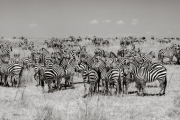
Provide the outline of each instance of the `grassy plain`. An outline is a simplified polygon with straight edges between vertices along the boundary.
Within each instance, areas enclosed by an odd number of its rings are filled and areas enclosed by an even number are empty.
[[[58,91],[51,93],[42,93],[41,87],[35,87],[36,82],[33,77],[34,73],[34,70],[26,71],[26,69],[23,73],[23,83],[26,87],[15,88],[9,87],[4,87],[0,86],[0,119],[5,120],[178,120],[180,117],[180,65],[164,65],[167,69],[167,77],[168,83],[165,96],[146,96],[142,97],[135,94],[129,94],[124,96],[124,97],[96,95],[90,98],[83,98],[84,88],[83,84],[76,84],[74,89],[69,89]],[[147,52],[153,51],[156,53],[156,57],[153,61],[157,61],[157,54],[160,49],[169,46],[171,44],[161,44],[155,41],[146,40],[147,42],[135,45],[141,48],[144,53],[149,53]],[[110,41],[109,47],[100,47],[106,50],[116,52],[119,48],[119,41]],[[92,55],[95,47],[90,44],[90,42],[84,41],[79,44],[87,46],[87,51]],[[13,50],[15,52],[19,51],[22,57],[30,55],[30,51],[26,50],[21,51],[18,47]],[[32,39],[32,41],[36,41],[35,45],[37,48],[44,47],[42,40],[37,40]],[[159,89],[147,88],[146,91],[148,93],[152,92],[158,93]],[[75,76],[73,81],[82,81],[82,77]],[[130,87],[130,90],[135,90],[133,82]],[[12,42],[16,43],[20,40],[8,39]],[[47,85],[45,89],[47,92]]]

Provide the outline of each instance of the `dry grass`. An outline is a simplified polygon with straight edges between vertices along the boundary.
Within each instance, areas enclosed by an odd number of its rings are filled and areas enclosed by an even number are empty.
[[[149,96],[141,97],[134,94],[125,95],[124,97],[96,95],[90,98],[82,98],[84,89],[83,84],[75,85],[75,89],[71,89],[56,91],[53,93],[42,93],[41,87],[35,87],[36,82],[33,77],[34,70],[26,71],[23,72],[23,77],[21,82],[22,86],[26,86],[27,87],[15,88],[0,87],[0,95],[1,93],[0,102],[0,119],[5,120],[69,120],[127,120],[149,120],[153,119],[168,120],[174,120],[180,118],[180,94],[179,96],[180,88],[180,75],[179,73],[180,67],[176,65],[171,65],[173,66],[166,65],[168,72],[167,76],[168,82],[167,91],[165,96]],[[154,42],[148,42],[137,46],[142,48],[143,52],[149,52],[152,50],[156,52],[156,57],[160,48],[165,48],[166,45],[160,45]],[[114,43],[111,42],[109,47],[103,47],[103,49],[116,52],[120,47],[118,41]],[[88,44],[87,51],[91,51],[92,55],[95,47],[91,46],[91,42],[84,42],[80,43],[87,46]],[[82,78],[75,76],[73,81],[82,81]],[[20,51],[20,55],[24,56],[29,51]],[[43,42],[39,40],[34,45],[40,44],[42,48],[42,45]],[[153,88],[147,88],[146,90],[148,93],[153,91]],[[136,90],[132,83],[130,90]],[[48,89],[46,84],[45,91]],[[155,92],[159,92],[156,89]]]

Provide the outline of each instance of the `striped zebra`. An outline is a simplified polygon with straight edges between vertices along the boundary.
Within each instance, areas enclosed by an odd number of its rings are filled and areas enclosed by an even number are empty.
[[[143,63],[142,66],[147,66],[149,64],[147,63],[152,63],[152,59],[155,58],[155,53],[152,51],[147,54],[141,54],[142,62]]]
[[[33,63],[32,59],[29,57],[25,57],[21,59],[24,67],[29,70],[31,66]]]
[[[45,69],[45,68],[44,64],[36,63],[35,63],[34,67],[34,71],[35,75],[34,73],[34,78],[37,82],[37,85],[35,86],[37,86],[41,85],[42,87],[43,82],[42,84],[42,80],[40,80],[40,77],[43,77],[39,75],[43,75],[41,73],[43,72],[41,71]],[[43,86],[44,86],[44,85],[43,84]]]
[[[158,60],[161,60],[161,63],[163,63],[163,59],[165,58],[169,58],[170,65],[171,63],[172,65],[173,56],[177,55],[176,54],[176,46],[174,45],[168,48],[159,50],[158,55]]]
[[[41,61],[41,55],[36,53],[37,54],[35,54],[32,56],[34,63],[41,63],[42,59]]]
[[[101,82],[103,87],[104,86],[103,82],[104,83],[103,81],[105,80],[106,73],[110,68],[110,66],[107,66],[106,62],[101,59],[96,58],[95,60],[97,60],[92,63],[92,68],[96,70],[98,74],[99,78],[98,83],[98,93],[99,91],[100,84]]]
[[[60,89],[61,89],[62,85],[61,87],[61,82],[62,78],[66,75],[66,72],[62,66],[55,65],[52,67],[46,67],[44,71],[44,75],[43,73],[44,77],[45,82],[48,84],[48,90],[49,88],[48,92],[52,92],[52,89],[51,84],[53,81],[57,82],[57,88]]]
[[[156,81],[154,80],[158,80],[160,84],[161,89],[159,93],[159,95],[165,95],[165,92],[167,84],[167,69],[163,66],[159,64],[152,64],[151,66],[147,67],[140,67],[138,64],[130,62],[128,65],[130,66],[126,68],[127,69],[123,71],[127,74],[126,72],[129,71],[133,74],[136,84],[138,87],[138,91],[142,90],[142,93],[144,93],[144,90],[146,83],[150,83]]]
[[[104,45],[109,46],[109,40],[104,40],[102,43],[103,46],[106,46]]]
[[[54,61],[54,59],[50,56],[46,55],[45,57],[44,64],[45,66],[49,66],[48,65],[53,63]]]
[[[88,66],[88,68],[92,68],[92,64],[94,61],[94,57],[90,56],[92,55],[85,54],[84,56],[80,58],[80,62],[81,61],[87,64]]]
[[[69,53],[71,58],[75,58],[77,51],[75,50],[71,50]]]
[[[81,47],[80,45],[79,50],[77,50],[76,54],[80,59],[81,57],[81,55],[87,54],[86,47],[87,46],[83,46]]]
[[[83,80],[84,84],[84,96],[85,98],[88,94],[89,93],[92,95],[94,91],[95,93],[96,89],[96,85],[99,79],[99,76],[97,72],[96,71],[96,70],[90,68],[90,70],[87,64],[83,62],[79,62],[81,63],[77,63],[79,64],[75,66],[75,70],[76,72],[80,72],[82,75]],[[87,84],[90,84],[89,92],[87,93]]]
[[[62,87],[61,81],[63,77],[65,80],[65,89],[67,85],[73,86],[71,87],[74,88],[73,83],[74,69],[75,68],[71,66],[72,64],[67,63],[69,62],[67,58],[63,57],[62,60],[61,60],[59,65],[53,64],[53,62],[50,63],[49,61],[49,64],[45,67],[44,72],[45,73],[41,75],[44,75],[44,79],[48,85],[49,89],[48,92],[52,92],[51,83],[53,82],[58,89],[61,89]],[[42,76],[41,78],[43,78]]]
[[[47,48],[51,48],[53,46],[52,42],[48,42],[48,40],[45,40],[43,45],[47,44]]]
[[[4,47],[0,49],[1,51],[0,55],[3,56],[8,55],[6,56],[10,56],[10,52],[12,51],[12,46],[6,46],[8,47]]]
[[[109,90],[108,89],[110,86],[110,93],[112,96],[112,85],[115,84],[116,88],[116,92],[118,96],[122,90],[121,85],[122,87],[123,81],[123,73],[122,69],[117,68],[113,68],[109,70],[106,74],[105,80],[106,84],[106,87],[103,89],[106,90],[107,95]]]
[[[4,86],[8,86],[9,85],[7,81],[7,77],[10,76],[11,76],[11,86],[14,86],[14,82],[15,83],[13,79],[14,79],[15,75],[16,77],[16,87],[19,87],[22,76],[22,73],[24,69],[24,67],[19,64],[15,64],[15,63],[8,64],[4,63],[1,61],[0,72],[1,76],[1,82],[2,82]],[[2,79],[2,78],[4,78],[4,82]]]
[[[71,88],[74,88],[73,81],[74,76],[75,72],[75,69],[74,68],[77,63],[75,58],[72,58],[69,60],[68,61],[67,65],[66,65],[63,67],[64,63],[63,65],[61,61],[60,67],[61,65],[65,70],[66,71],[66,75],[64,76],[65,82],[65,88],[66,90],[66,86],[71,86]]]
[[[98,73],[94,70],[92,69],[88,69],[90,70],[84,70],[82,74],[83,80],[84,84],[85,82],[84,86],[85,84],[84,88],[85,86],[84,93],[85,93],[84,97],[86,97],[86,95],[90,94],[92,96],[95,91],[96,93],[96,85],[98,81],[99,77]],[[86,87],[86,83],[89,84],[90,84],[89,91],[90,92],[86,93],[86,89],[87,91]]]
[[[103,49],[97,48],[97,50],[96,48],[94,52],[95,56],[97,56],[104,57],[105,55],[105,51]]]

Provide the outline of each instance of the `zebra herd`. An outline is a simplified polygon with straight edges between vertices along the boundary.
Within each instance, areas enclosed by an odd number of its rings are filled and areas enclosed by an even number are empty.
[[[167,84],[167,69],[163,65],[163,59],[166,57],[170,59],[170,63],[172,64],[172,59],[174,56],[179,59],[179,45],[174,44],[170,47],[163,49],[159,50],[158,59],[161,63],[154,62],[151,60],[155,58],[155,52],[152,51],[146,54],[141,52],[141,49],[137,48],[134,42],[127,42],[125,38],[123,41],[119,41],[120,49],[117,50],[117,53],[107,51],[102,48],[97,47],[94,51],[93,55],[87,52],[86,46],[82,46],[78,44],[71,46],[65,41],[60,41],[54,38],[49,41],[45,40],[44,42],[47,46],[47,49],[43,48],[39,49],[35,49],[32,47],[30,56],[26,57],[20,59],[20,54],[15,54],[11,57],[10,54],[14,49],[10,44],[4,43],[0,45],[0,74],[1,78],[0,85],[5,86],[14,86],[19,87],[21,82],[22,74],[24,69],[31,70],[29,69],[34,69],[34,78],[37,82],[37,86],[41,86],[44,92],[45,91],[44,87],[46,83],[48,86],[48,92],[52,92],[55,90],[60,90],[64,87],[68,87],[75,88],[74,83],[74,76],[81,74],[83,80],[84,86],[84,98],[88,95],[92,96],[92,95],[96,93],[100,93],[106,95],[110,95],[114,94],[113,90],[114,88],[117,95],[123,94],[127,94],[129,85],[135,81],[137,90],[139,95],[144,95],[145,91],[146,83],[150,83],[158,80],[160,84],[160,90],[159,95],[165,95],[166,88]],[[91,41],[95,43],[98,41],[105,42],[108,47],[110,41],[95,38]],[[70,42],[82,42],[81,38],[78,38],[78,40],[74,40],[74,38],[71,38]],[[54,52],[51,53],[48,48],[53,48]],[[10,82],[7,81],[7,77],[11,78]],[[29,43],[25,40],[26,47]],[[35,43],[29,42],[33,46]]]

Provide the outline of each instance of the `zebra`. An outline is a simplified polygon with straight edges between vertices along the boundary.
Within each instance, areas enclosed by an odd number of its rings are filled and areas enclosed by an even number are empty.
[[[79,50],[77,50],[76,55],[80,58],[82,54],[87,54],[86,47],[87,46],[83,46],[81,47],[80,45]]]
[[[12,46],[9,46],[1,48],[1,56],[7,56],[5,55],[10,56],[10,52],[12,51]]]
[[[75,69],[74,68],[77,63],[76,59],[74,58],[72,58],[69,60],[68,61],[67,65],[66,65],[63,67],[62,61],[60,65],[66,70],[66,75],[64,76],[65,82],[65,90],[67,85],[72,87],[73,89],[74,87],[73,82],[73,78],[75,73]]]
[[[141,89],[144,95],[144,90],[146,83],[150,83],[156,81],[154,80],[158,80],[160,84],[161,89],[159,93],[159,95],[165,95],[165,92],[167,84],[167,69],[163,66],[159,64],[154,64],[148,67],[142,67],[135,63],[136,62],[132,63],[134,62],[129,62],[128,65],[128,67],[122,69],[127,69],[123,72],[127,73],[127,71],[130,71],[133,75],[137,86],[138,86],[139,92]]]
[[[48,84],[48,92],[53,92],[52,89],[51,84],[53,81],[57,82],[57,88],[60,89],[61,89],[62,85],[61,87],[61,80],[66,74],[66,72],[62,66],[56,65],[51,66],[53,67],[47,67],[45,68],[43,73],[40,75],[42,75],[41,77],[45,82],[46,83]]]
[[[51,65],[54,61],[54,60],[51,56],[47,56],[46,54],[44,62],[44,66],[49,66],[50,63]]]
[[[104,86],[103,82],[104,83],[103,81],[105,80],[106,73],[110,68],[110,66],[107,66],[105,61],[104,61],[101,59],[96,58],[95,60],[97,60],[93,62],[92,65],[92,69],[95,69],[97,72],[99,76],[98,85],[98,93],[99,91],[100,81],[102,81],[102,86]]]
[[[112,85],[115,84],[116,86],[116,92],[118,96],[121,90],[122,92],[122,88],[121,87],[123,83],[122,84],[123,78],[123,73],[122,69],[118,68],[113,68],[109,70],[106,74],[105,80],[106,84],[106,87],[103,89],[106,90],[107,95],[108,93],[109,89],[108,91],[108,86],[110,86],[110,93],[112,96]]]
[[[31,66],[33,61],[32,60],[30,57],[25,57],[21,59],[24,67],[25,67],[29,70]]]
[[[96,85],[99,78],[99,76],[97,72],[93,69],[88,69],[90,70],[84,70],[82,74],[83,80],[84,84],[85,82],[84,86],[85,84],[84,88],[85,87],[84,92],[84,94],[85,92],[84,97],[86,97],[86,95],[90,94],[92,96],[93,94],[96,90]],[[90,92],[86,93],[87,89],[86,88],[86,83],[89,84],[90,84],[89,91]]]
[[[1,81],[2,83],[2,78],[4,78],[4,80],[3,85],[5,86],[9,86],[8,82],[7,81],[7,77],[10,76],[11,76],[11,84],[12,82],[11,86],[15,85],[14,84],[14,81],[12,79],[15,75],[17,79],[18,76],[17,82],[16,80],[17,84],[16,82],[16,87],[19,87],[22,76],[22,73],[24,69],[24,67],[19,64],[13,63],[7,64],[9,63],[4,63],[1,58],[0,72],[1,76]]]
[[[58,82],[62,80],[59,79],[64,78],[65,80],[65,90],[67,85],[72,86],[73,89],[74,87],[73,82],[74,70],[73,63],[74,61],[70,59],[69,61],[67,58],[63,57],[58,64],[53,64],[53,62],[49,62],[45,69],[45,74],[44,72],[46,79],[48,79],[49,82],[50,78],[49,76],[48,78],[48,74],[52,75],[51,76],[51,78],[55,77],[53,80],[53,81],[56,85],[54,86],[56,87],[60,89],[61,89],[61,86],[59,86],[60,83]],[[57,70],[60,69],[59,71],[56,71],[57,68]],[[58,78],[57,80],[56,78],[57,76]],[[58,83],[55,83],[56,82]]]
[[[36,86],[42,85],[42,80],[41,82],[40,77],[43,77],[39,75],[43,72],[41,71],[45,69],[45,68],[44,64],[36,63],[35,63],[34,67],[34,71],[35,75],[34,73],[34,78],[37,82]]]
[[[175,56],[177,51],[176,50],[176,46],[174,45],[169,48],[159,50],[158,55],[158,60],[161,60],[161,63],[163,63],[163,58],[167,57],[168,59],[169,57],[170,64],[172,64],[173,56]]]
[[[72,58],[75,58],[77,51],[76,50],[71,50],[69,53],[71,57],[72,55]]]
[[[97,56],[104,57],[105,55],[105,51],[103,49],[97,48],[97,50],[96,48],[94,52],[95,56]]]
[[[48,40],[45,40],[43,45],[47,44],[47,48],[51,48],[53,46],[52,43],[53,42],[48,42]]]
[[[102,43],[103,46],[106,46],[104,45],[109,46],[109,40],[104,40]]]
[[[152,50],[151,52],[148,53],[150,54],[141,54],[142,62],[143,63],[142,66],[148,65],[146,64],[148,63],[152,63],[152,59],[155,58],[155,54]]]
[[[82,75],[83,80],[84,84],[84,96],[82,97],[86,97],[87,95],[87,84],[90,84],[90,88],[89,90],[92,96],[92,92],[94,91],[95,93],[96,89],[96,85],[99,79],[99,76],[97,72],[95,72],[97,71],[91,68],[89,68],[87,64],[81,61],[82,62],[78,63],[79,64],[75,66],[75,70],[76,72],[80,72]]]
[[[92,68],[92,64],[94,61],[94,57],[90,56],[92,55],[85,54],[80,58],[80,62],[81,61],[87,64],[88,66],[88,68]]]

